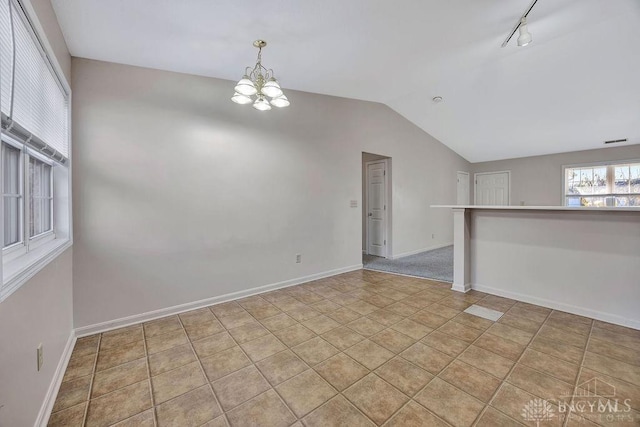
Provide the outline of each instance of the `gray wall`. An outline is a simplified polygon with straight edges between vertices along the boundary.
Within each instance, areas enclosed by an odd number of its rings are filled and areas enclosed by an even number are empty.
[[[469,225],[471,232],[470,246],[471,280],[473,289],[548,307],[630,327],[640,330],[640,311],[637,304],[640,299],[640,216],[638,212],[618,211],[526,211],[473,209],[470,214]]]
[[[72,249],[68,249],[43,269],[0,304],[0,407],[0,426],[25,426],[34,424],[73,326],[72,310]],[[70,56],[49,0],[31,0],[32,5],[60,65],[67,78],[69,77]],[[38,373],[36,365],[36,349],[40,342],[44,346],[44,366]]]
[[[4,405],[0,410],[0,426],[22,426],[33,425],[43,402],[72,329],[72,249],[69,248],[0,304],[0,385],[0,405]],[[41,342],[43,346],[44,362],[41,372],[36,370],[36,348]]]
[[[431,204],[455,202],[456,170],[468,169],[468,162],[382,104],[290,91],[291,108],[263,113],[230,102],[234,82],[74,58],[72,64],[74,99],[74,317],[77,328],[184,303],[361,264],[361,208],[350,208],[349,200],[361,200],[362,151],[393,157],[394,255],[452,241],[452,221],[450,212],[428,208]],[[297,253],[302,254],[302,264],[294,264]]]
[[[551,206],[562,205],[562,166],[576,164],[595,162],[640,159],[640,145],[632,145],[623,147],[613,147],[600,149],[522,158],[478,163],[471,164],[473,173],[511,170],[511,205],[520,205],[522,201],[527,206]],[[473,189],[473,175],[471,183]]]

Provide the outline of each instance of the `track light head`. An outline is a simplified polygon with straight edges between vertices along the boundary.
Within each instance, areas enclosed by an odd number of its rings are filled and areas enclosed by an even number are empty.
[[[519,38],[518,36],[517,42],[518,46],[526,46],[531,43],[532,39],[532,35],[531,34],[528,30],[527,24],[526,17],[522,17],[519,28]]]

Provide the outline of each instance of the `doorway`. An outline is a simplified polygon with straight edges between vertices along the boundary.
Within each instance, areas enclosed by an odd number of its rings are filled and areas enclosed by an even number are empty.
[[[386,258],[390,256],[391,216],[391,158],[369,153],[363,153],[362,161],[363,179],[363,208],[362,212],[363,234],[363,254]]]
[[[475,173],[475,182],[474,201],[476,205],[507,206],[510,204],[510,171],[501,171],[499,172]]]
[[[467,172],[457,171],[457,205],[465,205],[465,206],[470,204],[470,194],[469,173]]]

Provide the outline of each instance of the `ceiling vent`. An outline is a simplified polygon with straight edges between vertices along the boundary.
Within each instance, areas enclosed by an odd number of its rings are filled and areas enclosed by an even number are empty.
[[[609,140],[604,142],[604,144],[614,144],[618,143],[627,142],[628,139],[624,138],[626,139]]]

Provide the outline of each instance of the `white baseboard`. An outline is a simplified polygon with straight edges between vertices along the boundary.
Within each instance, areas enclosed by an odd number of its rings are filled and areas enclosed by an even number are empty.
[[[307,282],[339,274],[361,269],[363,268],[363,264],[358,264],[350,266],[271,284],[196,301],[160,309],[108,321],[81,327],[75,329],[75,334],[78,338],[152,320],[163,317],[238,299],[279,289],[297,285]]]
[[[490,294],[512,299],[549,308],[587,317],[606,322],[635,329],[640,330],[640,321],[629,319],[613,314],[585,308],[533,296],[477,284],[473,284],[472,289]]]
[[[48,389],[34,425],[44,427],[47,425],[60,387],[77,338],[73,330],[72,330],[70,334]]]
[[[451,289],[451,290],[459,292],[465,293],[469,292],[472,288],[472,286],[470,283],[464,284],[459,284],[453,283]]]
[[[400,254],[396,254],[392,256],[389,257],[389,259],[396,259],[407,256],[414,255],[419,253],[437,249],[453,245],[453,242],[449,243],[447,243],[433,246],[419,249],[417,250],[406,252]]]

